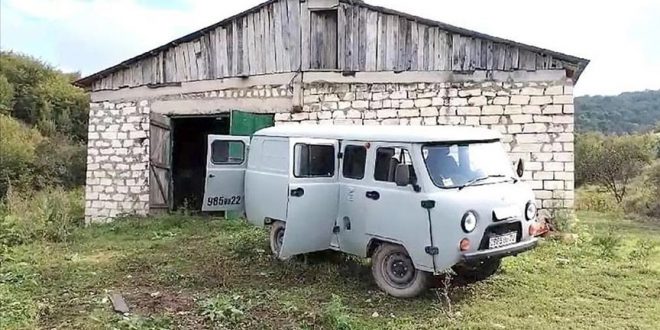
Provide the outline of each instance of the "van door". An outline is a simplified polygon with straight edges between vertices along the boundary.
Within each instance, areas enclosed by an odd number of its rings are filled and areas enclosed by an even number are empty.
[[[337,213],[338,202],[337,163],[338,141],[321,139],[291,139],[290,142],[289,174],[290,178],[286,227],[282,245],[279,257],[284,258],[295,255],[328,249],[334,234],[333,229]]]
[[[366,206],[370,204],[366,194],[367,191],[372,190],[373,186],[370,179],[366,174],[368,158],[368,143],[356,141],[342,141],[341,145],[342,151],[341,164],[341,172],[339,176],[339,190],[337,226],[335,230],[338,236],[339,246],[341,251],[363,257],[366,257],[368,238],[366,232],[367,210]]]
[[[247,151],[251,137],[214,135],[208,135],[208,141],[206,175],[206,179],[202,211],[244,211],[244,180],[247,161]]]
[[[435,271],[433,257],[425,252],[426,246],[431,246],[428,218],[428,211],[421,207],[421,203],[425,198],[425,194],[421,192],[421,187],[415,188],[412,184],[401,188],[395,184],[395,170],[398,164],[405,164],[410,166],[411,178],[416,181],[416,170],[424,164],[415,164],[411,156],[412,145],[408,144],[384,143],[371,143],[370,152],[375,154],[375,158],[370,158],[371,166],[367,169],[372,172],[368,174],[372,181],[372,186],[365,192],[367,220],[366,231],[368,235],[402,245],[406,248],[416,267],[426,271]],[[414,191],[420,189],[420,194]]]

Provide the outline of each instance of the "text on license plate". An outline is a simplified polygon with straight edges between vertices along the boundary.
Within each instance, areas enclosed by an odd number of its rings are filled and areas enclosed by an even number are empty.
[[[511,232],[506,234],[497,236],[490,237],[489,242],[489,247],[490,249],[497,248],[508,245],[516,243],[516,236],[517,236],[516,232]]]

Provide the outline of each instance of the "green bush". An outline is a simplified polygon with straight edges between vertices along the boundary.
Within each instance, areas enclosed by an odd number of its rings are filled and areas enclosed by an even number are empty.
[[[66,189],[71,189],[85,185],[86,173],[86,155],[87,153],[86,144],[72,140],[62,135],[56,135],[50,138],[45,139],[38,144],[35,150],[36,156],[34,162],[34,175],[32,187],[38,190],[50,186],[60,186]]]
[[[5,196],[10,187],[22,191],[38,190],[53,186],[59,186],[69,189],[84,185],[86,173],[86,145],[62,135],[56,134],[50,137],[44,137],[35,129],[31,128],[8,116],[0,114],[0,199]]]
[[[14,90],[13,86],[9,82],[5,75],[0,74],[0,114],[9,114],[13,108],[14,98]]]
[[[322,314],[322,321],[325,329],[344,330],[350,330],[355,328],[352,321],[347,308],[343,303],[340,297],[333,294],[331,300],[325,307]]]
[[[30,187],[32,179],[33,165],[36,158],[36,146],[44,140],[37,130],[30,128],[16,120],[5,115],[0,114],[0,199],[6,194],[10,186],[21,188]]]
[[[0,212],[0,246],[13,246],[28,243],[34,241],[44,241],[61,242],[66,241],[74,229],[84,224],[84,202],[82,190],[66,191],[60,188],[53,188],[37,192],[27,193],[20,193],[10,192],[4,202]]]
[[[230,328],[240,323],[243,319],[245,315],[239,303],[240,296],[231,297],[227,295],[220,294],[218,295],[204,300],[200,302],[201,311],[201,315],[211,323],[218,325],[223,325]]]
[[[656,217],[660,218],[660,161],[654,164],[648,171],[648,180],[652,187],[652,195],[651,193],[652,203],[647,214]]]
[[[599,253],[601,257],[608,259],[613,259],[616,255],[617,249],[621,246],[622,242],[622,237],[611,232],[606,233],[608,234],[595,236],[592,240],[592,244],[597,248]]]
[[[576,196],[576,202],[575,206],[577,210],[607,212],[616,212],[620,211],[620,207],[616,202],[613,196],[596,186],[585,186],[578,189]]]
[[[268,237],[261,228],[253,227],[249,227],[231,234],[228,241],[228,248],[234,258],[246,261],[253,261],[261,258],[267,255],[270,248],[269,247]]]

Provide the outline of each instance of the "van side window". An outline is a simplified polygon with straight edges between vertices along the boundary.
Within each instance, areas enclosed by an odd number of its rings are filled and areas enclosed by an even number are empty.
[[[405,164],[409,166],[412,179],[414,183],[416,177],[412,163],[412,160],[408,150],[400,148],[387,148],[378,148],[376,154],[376,161],[375,165],[374,178],[376,181],[389,182],[395,182],[395,173],[396,167],[400,164]]]
[[[316,145],[297,143],[294,148],[294,176],[301,178],[326,177],[333,177],[335,170],[335,153],[334,146],[330,145]]]
[[[211,145],[211,160],[213,164],[220,165],[235,164],[239,164],[243,163],[244,159],[244,143],[241,141],[234,141],[214,140]]]
[[[344,150],[343,161],[343,175],[345,178],[356,179],[360,180],[364,178],[367,152],[366,148],[362,146],[347,145]]]

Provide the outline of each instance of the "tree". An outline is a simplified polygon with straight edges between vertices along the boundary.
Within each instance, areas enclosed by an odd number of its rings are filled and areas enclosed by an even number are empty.
[[[641,172],[643,168],[651,162],[655,155],[655,136],[649,135],[605,136],[595,133],[590,133],[577,136],[575,150],[577,184],[583,184],[587,183],[600,185],[613,195],[618,203],[622,202],[626,194],[627,186],[631,180]]]
[[[660,122],[660,90],[655,91],[649,90],[647,91],[623,93],[616,96],[584,96],[575,98],[575,106],[576,128],[578,132],[584,132],[595,131],[607,134],[625,134],[650,132],[656,127],[656,123]]]

